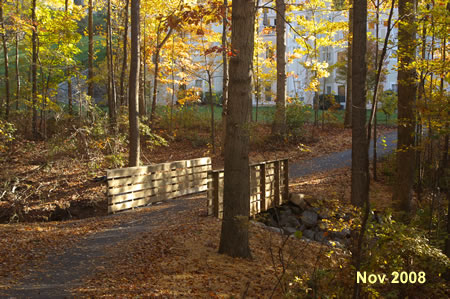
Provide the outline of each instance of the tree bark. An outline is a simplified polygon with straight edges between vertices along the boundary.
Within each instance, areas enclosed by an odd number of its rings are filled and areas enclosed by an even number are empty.
[[[353,29],[353,9],[351,6],[349,9],[349,30],[348,39],[347,62],[347,86],[346,105],[344,121],[344,126],[348,128],[352,126],[352,51]]]
[[[20,109],[19,108],[19,104],[20,96],[21,85],[19,65],[19,32],[17,29],[15,36],[15,54],[16,56],[15,60],[16,80],[16,110]],[[20,14],[20,10],[19,1],[17,1],[16,6],[16,13],[18,17]]]
[[[73,108],[72,101],[73,103],[72,93],[71,68],[71,66],[70,65],[66,65],[66,72],[68,88],[68,103],[69,115],[73,115]],[[65,0],[65,11],[68,18],[69,16],[69,0]]]
[[[128,16],[129,4],[129,0],[125,0],[125,8],[124,25],[123,46],[123,57],[121,74],[120,85],[120,101],[122,106],[127,104],[126,103],[126,98],[124,85],[126,69],[127,68],[128,52],[127,46],[128,42]]]
[[[232,34],[231,43],[233,47],[233,55],[230,60],[230,75],[228,112],[226,132],[224,166],[224,208],[219,252],[234,257],[250,258],[251,254],[249,246],[249,223],[250,201],[249,148],[249,125],[252,99],[251,92],[251,71],[254,43],[255,0],[234,0],[232,6]]]
[[[0,22],[2,31],[1,35],[2,39],[3,52],[4,56],[4,66],[5,76],[4,74],[5,82],[6,101],[5,114],[5,118],[7,121],[9,117],[10,99],[10,90],[9,65],[9,61],[7,44],[6,39],[6,32],[4,24],[3,11],[3,0],[0,0]]]
[[[284,136],[286,132],[286,89],[285,91],[286,83],[286,60],[285,25],[285,5],[284,0],[276,0],[276,57],[277,79],[277,85],[276,108],[272,130],[272,134]]]
[[[157,37],[157,44],[155,54],[155,58],[154,65],[155,63],[154,72],[154,77],[153,94],[152,105],[151,109],[150,122],[152,127],[153,125],[156,107],[157,89],[158,82],[159,62],[159,58],[161,49],[164,45],[172,33],[174,28],[170,28],[167,34],[164,39],[160,42],[159,41],[159,37],[160,33],[158,30]]]
[[[87,95],[91,97],[92,99],[93,95],[93,66],[94,50],[93,45],[94,47],[93,32],[93,0],[89,0],[88,9],[88,63],[88,91]],[[80,112],[80,117],[81,115],[81,110]]]
[[[223,83],[222,90],[222,99],[223,97],[222,104],[222,143],[226,142],[225,141],[226,129],[227,108],[228,98],[228,60],[227,55],[228,51],[227,42],[227,29],[228,23],[227,19],[228,9],[228,0],[224,0],[223,3],[224,9],[222,21],[223,22],[222,31],[222,46],[223,50],[222,55],[223,65],[222,63],[223,78],[222,85]],[[222,150],[222,154],[225,152]]]
[[[398,201],[401,207],[406,213],[407,218],[412,210],[412,196],[414,177],[414,161],[415,157],[414,144],[415,139],[414,134],[415,122],[414,109],[416,94],[416,85],[415,80],[416,74],[415,70],[412,66],[416,49],[415,40],[416,33],[415,16],[415,0],[399,0],[399,17],[403,21],[399,24],[398,39],[398,121],[397,165],[397,188],[395,188],[394,199]]]
[[[129,79],[129,134],[130,138],[129,161],[129,166],[139,166],[140,154],[139,122],[138,111],[139,84],[140,62],[140,50],[139,46],[140,34],[140,0],[133,0],[131,3],[131,59]]]
[[[111,0],[108,0],[107,6],[108,4],[107,13],[108,14],[107,21],[107,45],[108,49],[107,54],[109,54],[107,58],[108,62],[108,82],[109,86],[108,101],[110,122],[112,131],[116,129],[116,90],[115,85],[114,66],[113,62],[112,41],[111,15]]]
[[[354,1],[353,31],[354,37],[353,42],[352,61],[352,76],[353,96],[352,103],[353,107],[352,112],[352,177],[351,200],[352,204],[362,207],[368,199],[368,144],[366,126],[366,78],[367,68],[365,56],[366,56],[367,38],[366,26],[367,22],[367,0]]]
[[[31,12],[32,26],[32,64],[31,68],[32,88],[32,128],[33,138],[37,139],[37,110],[36,106],[37,102],[37,35],[36,4],[36,0],[32,0]]]

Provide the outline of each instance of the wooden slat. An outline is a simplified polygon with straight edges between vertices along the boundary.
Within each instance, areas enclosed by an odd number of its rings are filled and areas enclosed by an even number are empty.
[[[194,166],[205,165],[211,164],[211,158],[209,157],[202,157],[204,158],[200,158],[188,160],[186,162],[186,167],[190,167]]]
[[[288,201],[289,197],[289,161],[290,160],[287,159],[283,160],[283,201],[286,202]]]

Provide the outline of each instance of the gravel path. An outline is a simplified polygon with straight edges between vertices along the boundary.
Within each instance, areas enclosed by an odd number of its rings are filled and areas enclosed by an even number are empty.
[[[77,246],[71,248],[62,254],[50,256],[46,266],[25,278],[20,285],[6,291],[6,298],[64,298],[73,297],[69,290],[82,284],[82,279],[94,273],[96,267],[102,266],[99,262],[107,249],[126,239],[134,237],[141,232],[148,231],[164,222],[167,215],[191,209],[195,206],[195,201],[187,197],[166,202],[161,204],[158,209],[148,208],[146,212],[139,213],[139,217],[128,222],[99,233],[90,236],[80,241]],[[343,167],[351,165],[351,150],[350,150],[316,158],[296,164],[292,163],[289,170],[291,179],[319,172]],[[396,131],[386,135],[386,148],[379,141],[377,151],[379,158],[395,150]],[[120,214],[108,216],[109,217],[120,217]],[[373,153],[371,146],[370,154],[372,157]]]
[[[331,170],[349,166],[351,166],[351,159],[352,151],[350,150],[334,153],[328,155],[315,158],[305,161],[297,163],[291,163],[289,166],[289,178],[296,178],[312,174],[319,172]],[[377,145],[377,158],[380,158],[392,152],[396,149],[397,132],[394,131],[378,138]],[[373,158],[373,142],[371,142],[369,153],[369,157]],[[384,144],[380,141],[385,138],[386,143]]]
[[[151,207],[145,208],[149,210],[141,213],[135,219],[128,222],[99,233],[94,234],[80,241],[76,246],[69,249],[61,255],[51,255],[44,267],[24,279],[21,284],[4,292],[7,294],[6,298],[73,298],[69,290],[82,284],[82,279],[91,275],[97,267],[102,266],[99,262],[107,249],[126,239],[131,238],[142,232],[152,231],[152,227],[156,227],[162,223],[168,218],[168,215],[191,209],[195,207],[195,202],[188,197],[184,197],[156,205],[157,209]],[[120,217],[121,214],[117,214],[106,217]]]

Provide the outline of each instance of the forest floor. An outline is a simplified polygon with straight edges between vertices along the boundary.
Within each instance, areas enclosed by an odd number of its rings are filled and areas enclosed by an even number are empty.
[[[283,277],[282,287],[286,287],[285,280],[317,271],[324,263],[340,271],[347,266],[343,261],[348,252],[335,248],[331,265],[325,253],[331,251],[326,246],[293,238],[287,239],[252,225],[250,243],[253,254],[251,261],[230,258],[217,254],[220,231],[220,220],[206,216],[206,195],[180,199],[128,213],[106,217],[106,186],[94,178],[104,175],[103,170],[92,169],[88,162],[65,156],[48,158],[49,146],[42,142],[17,141],[10,153],[2,158],[2,181],[11,184],[20,181],[13,193],[19,198],[11,206],[11,201],[0,200],[0,217],[3,222],[26,222],[14,224],[0,224],[0,236],[3,242],[0,248],[0,289],[13,296],[51,297],[72,294],[94,297],[102,295],[125,297],[160,295],[172,297],[223,297],[245,293],[250,297],[268,297],[274,290],[276,298],[286,291],[278,285],[277,278]],[[292,163],[335,152],[347,150],[351,144],[351,130],[328,127],[324,130],[317,129],[309,144],[264,143],[253,145],[251,162],[288,157]],[[332,198],[348,202],[350,193],[349,168],[345,168],[290,180],[290,191],[310,194],[318,200]],[[155,163],[207,156],[212,156],[214,169],[222,167],[223,161],[219,155],[211,155],[208,146],[198,147],[186,138],[172,141],[168,148],[158,148],[144,153],[143,158],[151,157],[151,162]],[[374,194],[380,207],[389,206],[389,189],[380,183],[374,189]],[[279,251],[286,253],[281,259]],[[351,279],[341,275],[341,279]],[[297,279],[298,287],[303,287]]]

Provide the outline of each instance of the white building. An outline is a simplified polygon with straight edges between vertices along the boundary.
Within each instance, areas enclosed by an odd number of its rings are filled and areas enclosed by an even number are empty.
[[[287,76],[286,87],[286,93],[287,97],[298,99],[306,104],[312,104],[315,92],[311,91],[306,91],[312,74],[304,67],[302,63],[311,58],[306,56],[291,60],[287,60],[286,69]],[[288,12],[292,21],[290,25],[286,25],[286,57],[296,52],[302,46],[296,41],[299,37],[298,34],[301,30],[295,20],[297,16],[303,16],[307,19],[312,20],[313,11],[304,9],[295,11]],[[346,79],[340,80],[336,70],[337,69],[333,69],[328,77],[319,79],[318,95],[331,94],[340,96],[341,100],[345,100],[347,91],[346,84]],[[326,62],[331,66],[346,58],[346,51],[347,43],[346,38],[347,32],[341,31],[334,33],[334,40],[342,40],[344,47],[336,47],[330,46],[320,48],[318,62]],[[275,31],[276,21],[276,12],[272,9],[261,9],[259,15],[258,21],[259,35],[265,41],[271,41],[274,46],[276,45],[276,35]],[[396,50],[396,46],[389,48],[386,57],[386,66],[389,72],[385,80],[382,84],[384,90],[392,90],[397,91],[397,73],[394,67],[397,61],[391,56]],[[331,9],[332,5],[330,3],[328,8],[316,10],[314,13],[316,20],[326,18],[331,22],[343,22],[348,23],[347,11],[343,10],[335,10]],[[276,90],[276,79],[274,79],[270,87],[263,87],[261,91],[260,105],[274,105],[275,94]],[[383,41],[387,31],[388,11],[380,13],[379,22],[379,38]],[[213,90],[221,94],[222,86],[222,71],[218,70],[213,77]],[[197,87],[202,88],[204,92],[208,91],[207,83],[203,80],[193,78],[191,82],[188,83],[188,87]],[[368,31],[370,36],[375,37],[376,26],[375,17],[368,16]],[[397,30],[395,27],[391,33],[389,39],[396,45]],[[222,24],[213,26],[213,31],[222,32]],[[270,51],[267,51],[263,58],[274,53]],[[396,11],[392,19],[395,20],[397,16]],[[381,41],[379,45],[380,50],[383,45]],[[308,41],[312,46],[312,38]],[[267,6],[274,5],[271,1]],[[345,105],[344,101],[341,105]]]

